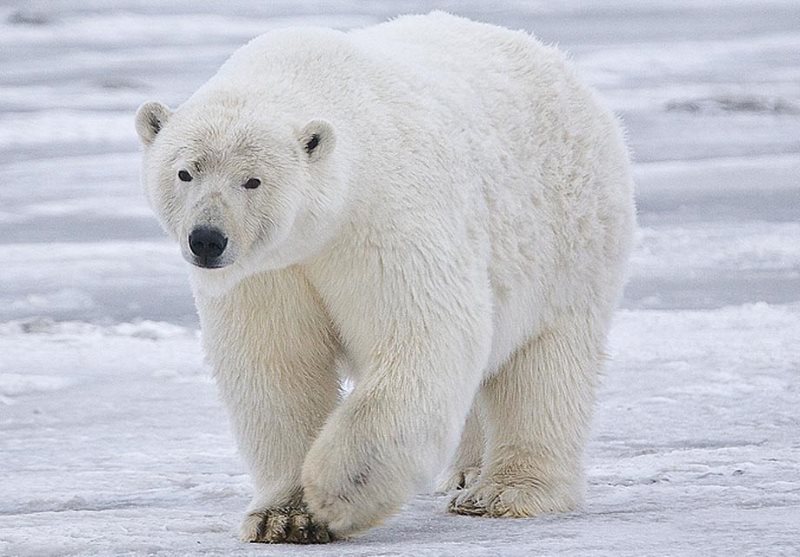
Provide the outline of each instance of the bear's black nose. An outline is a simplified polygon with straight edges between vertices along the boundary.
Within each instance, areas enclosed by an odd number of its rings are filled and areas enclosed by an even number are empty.
[[[221,256],[225,249],[228,241],[221,231],[215,228],[207,227],[199,227],[192,230],[189,236],[189,246],[192,253],[198,258],[198,262],[205,266],[213,266],[215,260]]]

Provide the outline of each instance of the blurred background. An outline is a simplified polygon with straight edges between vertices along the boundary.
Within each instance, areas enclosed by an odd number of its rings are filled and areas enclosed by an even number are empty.
[[[243,42],[272,28],[290,25],[320,25],[347,28],[379,22],[400,13],[426,12],[435,7],[529,32],[570,52],[581,71],[625,122],[635,165],[642,236],[623,304],[630,308],[710,308],[750,301],[793,302],[800,296],[800,8],[796,1],[641,1],[633,0],[478,2],[325,2],[97,1],[0,2],[0,241],[4,249],[0,283],[0,321],[45,315],[58,319],[123,321],[141,318],[196,324],[182,262],[163,235],[145,202],[139,179],[138,145],[132,123],[137,105],[155,99],[177,107]]]
[[[286,555],[287,549],[238,545],[234,530],[252,492],[202,354],[185,264],[148,209],[139,178],[140,153],[133,123],[136,107],[150,99],[177,107],[245,41],[278,26],[317,25],[344,29],[376,23],[399,14],[440,9],[529,32],[568,51],[584,77],[624,121],[634,162],[640,232],[621,309],[616,315],[587,458],[587,505],[582,512],[527,521],[491,521],[446,515],[444,497],[419,495],[394,519],[355,542],[312,550],[316,555],[515,556],[535,555],[799,555],[796,520],[800,513],[800,389],[800,30],[800,2],[794,0],[597,0],[460,2],[125,0],[0,1],[0,555]]]

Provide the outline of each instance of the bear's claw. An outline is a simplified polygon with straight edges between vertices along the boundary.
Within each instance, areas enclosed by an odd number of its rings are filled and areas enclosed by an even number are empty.
[[[460,491],[451,499],[448,509],[451,513],[475,516],[520,518],[537,516],[543,514],[569,512],[574,510],[579,504],[575,491],[566,486],[562,486],[558,489],[549,488],[537,479],[526,478],[515,481],[496,482],[481,480],[471,487]]]
[[[246,518],[242,528],[242,541],[264,543],[322,544],[332,542],[335,538],[325,525],[315,521],[306,508],[281,507],[279,508],[271,508],[251,514]]]
[[[474,501],[470,500],[459,501],[458,497],[454,497],[450,502],[448,506],[448,511],[455,514],[474,516],[483,516],[487,514],[487,509]]]

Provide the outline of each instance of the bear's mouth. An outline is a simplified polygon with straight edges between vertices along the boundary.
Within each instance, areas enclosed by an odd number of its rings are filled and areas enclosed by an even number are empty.
[[[198,257],[189,257],[189,262],[193,265],[200,268],[209,269],[219,269],[227,266],[230,264],[228,262],[222,261],[215,259],[204,258]]]

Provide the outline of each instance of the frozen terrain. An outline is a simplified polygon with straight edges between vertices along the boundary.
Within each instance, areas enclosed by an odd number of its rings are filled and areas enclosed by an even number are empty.
[[[0,556],[94,555],[482,555],[798,555],[800,514],[800,5],[797,1],[737,0],[500,2],[308,2],[114,1],[52,1],[0,2],[0,407]],[[268,29],[289,24],[317,24],[346,28],[435,7],[529,31],[570,51],[585,76],[624,119],[635,158],[641,233],[629,284],[615,324],[586,460],[589,484],[585,510],[565,516],[506,521],[447,515],[444,496],[419,495],[396,517],[357,540],[316,547],[241,545],[234,535],[251,490],[200,351],[196,319],[182,261],[153,220],[138,183],[138,149],[132,122],[137,105],[153,98],[177,106],[242,42]]]

